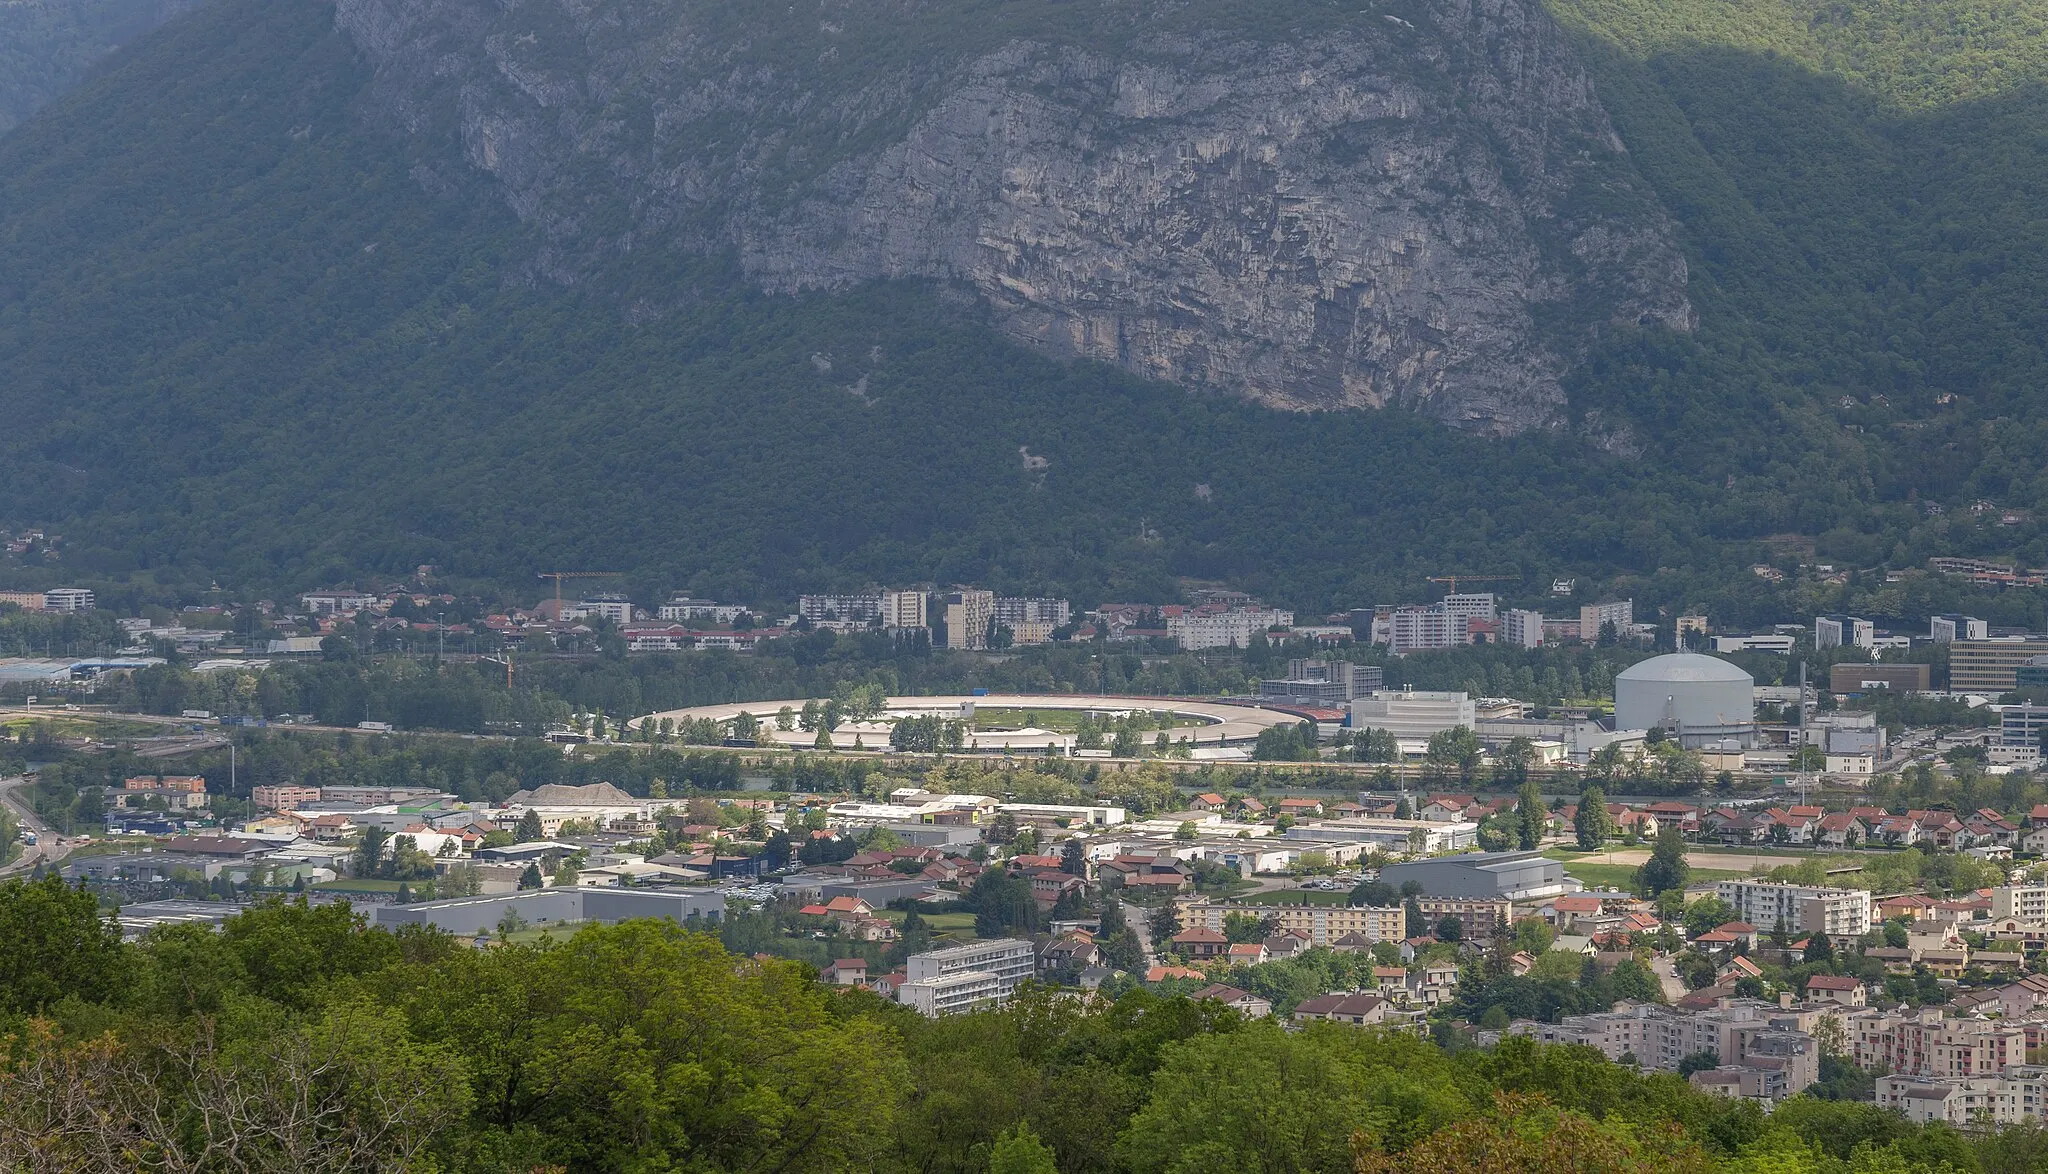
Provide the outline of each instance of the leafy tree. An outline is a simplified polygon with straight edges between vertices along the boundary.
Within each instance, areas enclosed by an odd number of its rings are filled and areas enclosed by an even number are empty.
[[[1052,1149],[1045,1145],[1028,1127],[1020,1126],[999,1136],[990,1152],[988,1174],[1059,1174]]]
[[[1540,790],[1534,781],[1522,784],[1516,813],[1519,836],[1519,847],[1525,851],[1533,850],[1539,847],[1543,836],[1548,830],[1548,812],[1541,797]]]
[[[1685,842],[1674,821],[1660,828],[1650,859],[1638,871],[1636,888],[1646,897],[1654,898],[1668,890],[1684,888],[1689,881],[1690,867],[1685,858]]]
[[[1165,949],[1171,938],[1180,933],[1184,928],[1176,905],[1170,901],[1163,904],[1152,913],[1148,925],[1155,949]]]
[[[0,884],[0,959],[0,1014],[35,1014],[68,994],[90,1002],[109,1000],[124,989],[127,981],[127,960],[122,951],[120,930],[113,917],[101,915],[97,899],[86,888],[69,888],[54,873],[32,881],[13,879]]]
[[[1455,915],[1448,914],[1438,920],[1434,927],[1434,934],[1441,942],[1456,943],[1463,941],[1463,922]]]
[[[523,890],[537,890],[544,887],[543,877],[536,863],[530,863],[522,873],[518,882],[518,889]]]
[[[1581,795],[1574,819],[1574,827],[1578,848],[1589,851],[1599,849],[1611,834],[1611,820],[1607,812],[1604,792],[1598,787],[1588,787]]]
[[[529,808],[518,819],[515,829],[515,843],[523,843],[539,841],[546,837],[538,812]]]

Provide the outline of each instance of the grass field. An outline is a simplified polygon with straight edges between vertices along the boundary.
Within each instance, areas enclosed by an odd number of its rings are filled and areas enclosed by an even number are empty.
[[[1638,865],[1606,863],[1596,856],[1570,857],[1552,855],[1552,858],[1562,860],[1566,874],[1592,888],[1611,888],[1627,890],[1632,889]],[[1743,878],[1750,874],[1738,871],[1696,868],[1690,870],[1691,882],[1713,881]]]
[[[1055,732],[1070,733],[1074,731],[1085,711],[1060,709],[988,708],[976,708],[975,715],[975,728],[979,730],[1010,730],[1028,727]],[[1106,703],[1103,711],[1121,711],[1116,707]],[[1158,711],[1152,711],[1156,717],[1166,716]],[[1169,720],[1168,725],[1186,724]]]
[[[370,878],[324,881],[310,887],[316,891],[329,892],[396,893],[404,882]]]
[[[935,936],[949,936],[961,941],[975,938],[975,918],[972,913],[960,912],[921,914]],[[876,916],[884,918],[900,926],[907,915],[903,910],[884,909],[876,911]]]

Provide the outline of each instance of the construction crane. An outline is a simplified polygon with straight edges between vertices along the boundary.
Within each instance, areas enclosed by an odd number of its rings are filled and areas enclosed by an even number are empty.
[[[1495,581],[1518,581],[1524,576],[1516,575],[1450,575],[1427,577],[1429,582],[1447,585],[1448,594],[1457,594],[1459,582],[1473,583]]]
[[[536,576],[542,579],[551,579],[555,580],[557,609],[554,616],[555,621],[560,621],[562,617],[562,584],[565,579],[612,578],[620,577],[621,573],[613,572],[543,572]]]

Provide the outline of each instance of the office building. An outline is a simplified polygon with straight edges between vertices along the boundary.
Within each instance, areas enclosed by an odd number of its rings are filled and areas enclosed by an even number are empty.
[[[1357,696],[1378,691],[1383,685],[1383,671],[1379,666],[1357,665],[1347,661],[1329,661],[1317,659],[1292,659],[1285,680],[1266,680],[1261,682],[1260,698],[1266,700],[1341,709]]]
[[[994,596],[991,591],[975,589],[961,589],[932,595],[928,614],[935,627],[943,626],[943,647],[965,650],[985,650],[988,646],[988,636],[993,616]]]
[[[1817,649],[1851,646],[1870,650],[1875,645],[1875,628],[1871,621],[1843,615],[1816,616],[1814,628],[1814,642]]]
[[[1983,620],[1958,614],[1943,614],[1930,617],[1930,640],[1939,643],[1952,643],[1958,640],[1983,640],[1989,637],[1988,623]]]
[[[1544,619],[1540,612],[1520,609],[1510,609],[1503,614],[1502,643],[1525,648],[1536,648],[1544,642]]]
[[[1839,663],[1831,666],[1829,683],[1830,691],[1839,694],[1861,694],[1884,688],[1896,692],[1925,692],[1931,688],[1931,670],[1928,664],[1886,663]]]
[[[2027,703],[2005,707],[2001,720],[2001,745],[2010,748],[2048,748],[2048,705]]]
[[[1471,728],[1476,724],[1476,705],[1465,692],[1405,691],[1382,691],[1351,701],[1349,726],[1355,731],[1369,728],[1382,729],[1392,733],[1405,752],[1419,752],[1432,735],[1460,726]]]
[[[1960,694],[2000,695],[2017,689],[2018,671],[2030,661],[2048,654],[2048,640],[2014,637],[1980,640],[1957,640],[1950,645],[1950,692]]]
[[[1626,637],[1634,623],[1632,600],[1618,600],[1585,605],[1580,608],[1579,625],[1580,640],[1587,644],[1596,643],[1610,627],[1615,637]]]
[[[2015,687],[2021,689],[2048,688],[2048,655],[2038,655],[2030,658],[2015,667]]]
[[[43,592],[42,609],[47,612],[78,613],[93,611],[96,605],[94,591],[82,588],[53,588]]]
[[[1823,932],[1832,938],[1860,936],[1872,927],[1870,893],[1860,890],[1802,886],[1778,882],[1731,880],[1716,885],[1717,896],[1736,910],[1738,919],[1767,930],[1781,923],[1790,931],[1801,933]]]

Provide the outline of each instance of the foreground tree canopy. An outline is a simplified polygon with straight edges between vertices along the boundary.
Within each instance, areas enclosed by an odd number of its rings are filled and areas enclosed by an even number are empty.
[[[2017,1174],[2044,1169],[2048,1142],[2037,1128],[1971,1138],[1942,1126],[1918,1128],[1870,1106],[1797,1098],[1767,1118],[1751,1104],[1700,1095],[1672,1075],[1642,1076],[1586,1050],[1509,1041],[1490,1051],[1444,1048],[1414,1036],[1317,1024],[1296,1032],[1213,1005],[1134,990],[1113,1001],[1031,989],[1007,1010],[930,1022],[857,990],[822,987],[802,964],[731,954],[713,938],[661,922],[585,928],[570,936],[479,951],[432,933],[371,931],[344,906],[266,905],[230,920],[222,932],[177,926],[124,946],[91,902],[49,880],[0,885],[0,923],[9,933],[0,1004],[0,1171],[599,1171],[1246,1172],[1781,1172],[1789,1174]]]

